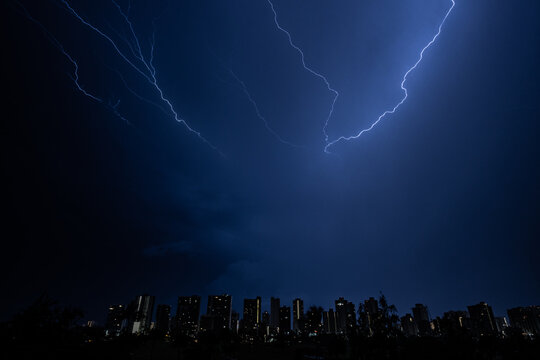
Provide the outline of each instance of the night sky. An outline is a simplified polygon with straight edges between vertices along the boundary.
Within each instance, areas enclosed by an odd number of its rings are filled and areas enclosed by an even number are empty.
[[[77,20],[60,1],[22,1],[29,13],[54,35],[79,65],[80,86],[104,100],[99,104],[75,88],[72,63],[49,41],[41,28],[27,18],[17,2],[9,1],[2,7],[3,108],[1,136],[2,204],[1,298],[2,319],[8,318],[46,291],[53,298],[85,309],[89,318],[102,321],[109,303],[126,303],[140,293],[154,294],[158,303],[175,304],[178,295],[230,293],[237,311],[244,297],[280,297],[286,305],[296,297],[327,308],[340,296],[357,303],[382,291],[403,315],[416,303],[427,303],[433,316],[486,300],[501,316],[509,307],[537,304],[540,299],[540,67],[540,4],[535,0],[458,0],[440,35],[406,83],[410,95],[400,109],[355,141],[337,143],[326,155],[323,128],[333,97],[322,80],[304,69],[299,55],[289,44],[286,35],[277,29],[267,0],[201,0],[164,1],[134,0],[129,14],[147,57],[155,23],[154,65],[161,88],[181,116],[219,151],[213,149],[175,120],[150,84],[123,60],[108,42]],[[306,64],[325,76],[340,94],[327,130],[331,140],[356,134],[401,100],[400,80],[433,36],[451,4],[451,0],[274,0],[279,20],[305,54]],[[134,57],[122,37],[129,37],[129,29],[111,1],[73,1],[69,4],[89,21],[116,40],[128,57]],[[241,80],[272,130],[297,148],[280,142],[267,128],[232,72]],[[127,1],[118,2],[126,10]]]

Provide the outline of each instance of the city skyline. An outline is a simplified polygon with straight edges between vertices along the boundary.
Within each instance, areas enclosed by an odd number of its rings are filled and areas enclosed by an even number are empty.
[[[386,306],[393,307],[382,294],[377,298],[371,297],[356,304],[342,297],[336,299],[334,308],[323,308],[312,304],[306,311],[298,305],[301,299],[297,298],[291,301],[292,308],[299,309],[291,313],[291,306],[284,305],[279,298],[270,298],[270,312],[263,310],[260,297],[243,300],[242,316],[232,309],[232,296],[225,294],[208,296],[208,305],[205,313],[200,307],[200,295],[178,296],[178,307],[175,313],[171,311],[171,305],[159,304],[155,312],[155,320],[152,322],[154,299],[151,295],[138,295],[128,306],[121,304],[110,305],[104,325],[106,335],[110,337],[129,334],[147,335],[152,331],[156,331],[162,335],[173,336],[178,333],[193,339],[203,333],[226,330],[250,336],[266,336],[289,333],[317,335],[323,334],[350,335],[354,334],[367,324],[370,330]],[[396,316],[395,323],[406,337],[423,337],[440,336],[449,331],[468,330],[472,336],[506,336],[505,331],[511,327],[518,329],[532,336],[540,336],[540,306],[524,306],[508,309],[504,316],[495,316],[491,307],[486,301],[467,306],[466,310],[447,310],[442,314],[432,315],[427,304],[416,303],[407,313],[401,314],[395,309],[389,311]],[[186,306],[192,306],[196,305],[186,318]],[[85,320],[93,326],[100,326],[95,321]],[[310,318],[315,310],[319,312],[316,318]],[[300,320],[294,325],[291,316]],[[141,303],[150,303],[141,310]],[[141,318],[148,320],[140,324]],[[276,322],[269,321],[276,316]]]
[[[538,115],[540,92],[538,1],[356,0],[294,2],[283,0],[168,0],[59,0],[49,1],[7,0],[2,9],[5,101],[0,146],[2,177],[2,287],[10,290],[0,298],[0,321],[8,321],[45,292],[62,304],[82,307],[89,319],[99,321],[105,308],[148,293],[153,298],[140,298],[133,322],[146,328],[145,309],[162,304],[160,318],[177,311],[179,295],[201,297],[183,299],[186,328],[192,326],[191,315],[198,306],[201,313],[208,309],[208,296],[227,292],[233,299],[218,298],[209,306],[221,315],[220,327],[244,316],[243,300],[247,298],[253,323],[285,321],[290,306],[291,329],[301,325],[294,315],[316,303],[324,308],[327,329],[347,326],[347,308],[384,292],[404,317],[417,304],[426,304],[432,316],[449,310],[470,312],[467,307],[486,300],[496,317],[515,307],[538,304],[540,276],[540,151]],[[354,141],[333,141],[361,133]],[[210,316],[204,320],[212,327],[217,318]],[[113,309],[119,315],[129,309]],[[471,312],[485,314],[482,307]]]

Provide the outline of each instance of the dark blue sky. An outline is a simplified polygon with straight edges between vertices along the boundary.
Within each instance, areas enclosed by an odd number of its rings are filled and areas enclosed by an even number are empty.
[[[298,55],[274,24],[272,11],[265,0],[133,1],[130,16],[147,55],[155,19],[155,68],[162,89],[180,115],[227,156],[220,155],[155,106],[141,101],[126,89],[117,71],[135,92],[163,106],[152,87],[120,58],[109,43],[74,18],[59,1],[23,2],[28,11],[50,31],[79,64],[80,85],[105,101],[100,104],[79,93],[70,78],[74,67],[12,1],[5,9],[7,20],[3,21],[5,112],[2,130],[3,205],[8,214],[3,220],[2,289],[9,289],[1,299],[6,318],[45,290],[63,302],[84,306],[90,318],[102,318],[108,303],[125,303],[142,291],[157,295],[157,302],[174,304],[177,295],[231,292],[235,309],[244,297],[279,296],[285,304],[300,296],[308,303],[329,307],[339,295],[356,303],[382,290],[403,315],[417,302],[428,304],[433,315],[487,300],[499,315],[512,306],[535,304],[540,298],[540,189],[539,101],[540,91],[538,1],[458,0],[438,39],[408,80],[409,98],[401,108],[359,139],[332,147],[332,154],[325,154],[322,128],[333,98],[322,81],[303,69]],[[331,139],[356,134],[401,99],[400,80],[436,32],[451,0],[274,1],[279,19],[305,53],[307,63],[326,77],[340,93],[328,130]],[[111,2],[71,1],[73,8],[131,52],[117,36],[130,31]],[[266,128],[230,70],[243,81],[267,122],[285,139],[305,147],[299,149],[280,143]],[[120,100],[117,111],[130,122],[122,121],[110,108]]]

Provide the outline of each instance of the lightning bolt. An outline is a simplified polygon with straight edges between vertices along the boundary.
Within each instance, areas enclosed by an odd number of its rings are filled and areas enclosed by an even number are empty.
[[[134,70],[146,80],[157,93],[160,101],[164,104],[165,108],[154,102],[143,97],[132,90],[121,75],[121,78],[128,90],[139,99],[156,106],[162,110],[168,109],[168,115],[172,115],[175,121],[184,126],[190,133],[194,134],[207,145],[224,157],[224,154],[205,138],[201,133],[190,126],[186,120],[180,117],[172,103],[165,95],[158,81],[154,64],[155,34],[155,28],[152,34],[149,47],[149,56],[145,57],[140,39],[137,35],[133,24],[129,17],[131,6],[130,1],[126,13],[115,0],[111,0],[112,4],[118,9],[120,15],[128,26],[131,39],[132,42],[121,36],[119,36],[128,46],[132,54],[132,58],[125,54],[113,38],[97,27],[89,22],[72,7],[67,0],[60,0],[67,11],[83,24],[109,43],[120,57]],[[117,116],[127,122],[118,110],[120,102],[113,103],[111,102],[106,103],[103,99],[87,91],[79,82],[79,65],[75,58],[69,54],[61,43],[51,32],[46,29],[44,25],[34,18],[30,14],[24,6],[15,0],[15,2],[27,18],[37,25],[44,33],[47,38],[69,61],[74,66],[73,74],[69,76],[73,81],[76,87],[82,94],[91,99],[106,106]]]
[[[128,124],[130,124],[128,120],[119,112],[118,107],[120,103],[120,99],[114,105],[111,102],[107,103],[101,98],[87,91],[79,82],[79,64],[75,59],[65,48],[60,42],[51,32],[47,30],[45,26],[31,15],[24,5],[17,1],[13,2],[21,9],[23,15],[37,26],[38,26],[45,36],[73,66],[73,70],[72,74],[68,74],[69,78],[73,81],[75,88],[85,96],[96,102],[101,104],[108,108],[112,111],[112,113]]]
[[[329,148],[337,143],[341,141],[348,141],[359,138],[361,136],[365,133],[370,131],[382,120],[389,114],[394,114],[399,108],[408,98],[408,91],[405,85],[409,75],[412,72],[420,65],[424,57],[424,53],[434,44],[441,33],[444,24],[456,5],[455,0],[451,0],[452,4],[440,24],[437,32],[432,39],[421,51],[418,59],[414,65],[410,67],[403,77],[400,86],[404,94],[401,100],[390,110],[384,112],[367,128],[362,130],[355,135],[346,137],[347,136],[342,136],[330,142],[328,142],[324,149],[325,153],[329,153]]]
[[[15,2],[22,12],[27,18],[41,29],[45,36],[68,60],[72,64],[74,69],[72,75],[69,75],[76,87],[82,94],[99,103],[103,103],[103,100],[95,95],[92,94],[85,90],[79,82],[79,66],[76,60],[66,51],[64,47],[51,32],[46,29],[44,25],[34,18],[22,4],[16,1]]]
[[[201,140],[213,149],[219,152],[223,156],[225,155],[220,151],[199,132],[189,125],[187,121],[180,116],[169,99],[165,95],[160,85],[156,76],[156,70],[153,61],[154,57],[155,39],[155,29],[152,35],[152,40],[150,44],[150,58],[148,59],[144,56],[140,40],[135,31],[134,26],[128,15],[131,5],[128,6],[128,12],[124,12],[120,5],[114,0],[110,0],[118,10],[120,14],[130,29],[130,33],[135,46],[129,46],[132,53],[137,61],[138,65],[125,54],[111,37],[83,17],[69,4],[67,0],[61,0],[61,2],[71,14],[83,24],[112,45],[113,48],[116,52],[127,64],[148,81],[151,86],[158,94],[161,101],[167,106],[175,121],[181,124],[190,132],[194,134]],[[123,40],[129,44],[128,39]]]
[[[325,138],[325,142],[328,142],[329,137],[327,133],[327,128],[334,111],[335,105],[339,96],[339,92],[333,88],[327,78],[323,75],[312,68],[306,64],[305,55],[303,51],[300,47],[295,44],[289,31],[282,27],[278,20],[277,10],[276,12],[274,5],[271,0],[267,0],[268,4],[269,4],[274,16],[274,22],[277,28],[286,35],[288,39],[289,45],[299,53],[301,60],[302,65],[304,69],[310,73],[324,82],[329,92],[333,93],[333,98],[330,110],[324,124],[323,131]]]
[[[256,102],[253,98],[248,89],[244,81],[243,81],[230,69],[228,69],[229,72],[234,79],[238,82],[247,98],[252,105],[255,111],[256,115],[264,124],[267,130],[280,142],[286,145],[297,148],[302,148],[304,147],[293,143],[286,140],[273,129],[270,125],[266,118],[262,115]]]

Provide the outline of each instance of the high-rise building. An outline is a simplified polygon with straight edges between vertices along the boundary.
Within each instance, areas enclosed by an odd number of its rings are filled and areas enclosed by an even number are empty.
[[[401,317],[401,325],[403,334],[407,337],[413,337],[418,336],[418,329],[414,320],[414,319],[411,314],[407,313],[405,316]]]
[[[364,310],[361,314],[362,331],[364,331],[368,333],[373,334],[373,328],[375,323],[380,316],[380,311],[378,302],[375,298],[371,297],[364,301],[364,307],[363,305]]]
[[[422,304],[415,304],[415,307],[412,308],[413,316],[415,322],[420,336],[426,336],[431,333],[430,318],[429,312],[427,306]]]
[[[333,309],[331,308],[327,311],[323,312],[323,332],[327,334],[335,334],[336,332],[337,324],[336,319],[336,315]]]
[[[216,326],[217,320],[216,322],[217,316],[213,315],[211,315],[205,314],[207,315],[203,315],[200,317],[199,326],[199,330],[201,333],[210,332],[214,331],[219,329],[220,328]]]
[[[269,326],[270,322],[270,313],[267,311],[263,311],[262,316],[261,324],[264,326]]]
[[[262,304],[261,297],[257,297],[254,299],[244,299],[243,322],[244,328],[249,329],[256,329],[260,326],[261,318],[261,306]]]
[[[494,335],[497,331],[495,319],[491,306],[484,302],[480,302],[479,304],[468,306],[468,311],[470,316],[472,328],[473,333],[477,336]]]
[[[369,299],[364,301],[364,306],[365,312],[373,317],[374,316],[379,312],[378,302],[375,298],[371,297]]]
[[[110,305],[108,311],[105,326],[106,336],[118,336],[121,334],[126,317],[127,317],[126,308],[124,305]]]
[[[213,330],[224,329],[230,329],[231,322],[232,300],[232,296],[226,294],[222,295],[210,295],[208,298],[207,311],[207,315],[216,316],[213,322],[214,326]]]
[[[240,328],[240,314],[237,312],[233,310],[231,313],[231,329],[234,333],[238,333],[238,332]]]
[[[279,310],[279,323],[278,321],[279,332],[283,334],[289,332],[291,329],[291,308],[287,306],[281,306]]]
[[[516,328],[522,331],[522,333],[529,335],[540,335],[540,306],[530,306],[526,307],[518,307],[506,310],[512,327]]]
[[[497,329],[497,331],[499,334],[506,335],[506,332],[509,326],[508,322],[506,318],[507,317],[495,317],[495,321]]]
[[[306,314],[306,324],[305,324],[307,333],[312,335],[316,334],[320,334],[322,329],[322,317],[323,309],[319,307],[315,306],[311,306]]]
[[[156,318],[155,329],[159,332],[163,334],[165,334],[169,332],[170,328],[170,322],[171,306],[169,305],[165,305],[161,304],[157,306],[156,313]]]
[[[297,298],[293,300],[293,330],[298,332],[303,330],[302,328],[302,324],[304,315],[304,311],[303,300],[299,298]]]
[[[336,332],[342,334],[347,334],[351,333],[354,329],[356,325],[356,315],[355,308],[354,304],[346,300],[342,296],[339,299],[335,301],[335,305],[336,311],[335,310],[336,320]]]
[[[130,332],[134,334],[146,334],[149,332],[152,319],[155,297],[145,294],[136,297],[134,301],[130,305],[128,311],[130,319]]]
[[[271,297],[270,306],[270,321],[269,325],[273,328],[275,328],[279,327],[280,306],[280,299],[278,298]]]
[[[448,334],[454,334],[459,333],[466,329],[470,328],[470,320],[467,311],[448,311],[443,314],[443,327],[442,332]]]
[[[199,326],[199,320],[201,301],[201,297],[196,295],[190,296],[181,296],[178,298],[177,309],[176,317],[175,318],[177,331],[181,334],[193,337],[197,333]]]

